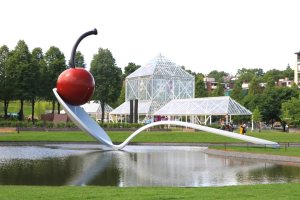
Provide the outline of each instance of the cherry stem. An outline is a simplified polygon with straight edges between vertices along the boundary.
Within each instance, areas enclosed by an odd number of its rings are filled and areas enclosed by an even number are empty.
[[[89,31],[81,35],[78,39],[73,47],[71,55],[71,59],[70,60],[69,65],[71,68],[75,68],[75,58],[76,50],[79,44],[82,40],[83,39],[88,36],[91,35],[97,35],[98,31],[97,33],[97,29],[96,29]]]

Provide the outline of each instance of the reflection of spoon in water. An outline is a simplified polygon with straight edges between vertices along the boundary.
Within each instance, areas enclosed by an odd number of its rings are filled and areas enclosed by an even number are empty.
[[[77,173],[78,174],[73,176],[68,185],[86,185],[96,176],[106,169],[108,165],[112,162],[113,158],[112,151],[97,151],[99,152],[94,152],[86,154],[80,158],[83,158],[83,162],[82,160],[83,165],[82,170],[81,170]]]

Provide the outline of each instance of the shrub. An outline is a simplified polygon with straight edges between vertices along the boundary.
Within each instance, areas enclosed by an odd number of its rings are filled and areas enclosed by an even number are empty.
[[[58,128],[65,128],[66,127],[66,123],[62,122],[61,123],[57,123],[56,126]]]

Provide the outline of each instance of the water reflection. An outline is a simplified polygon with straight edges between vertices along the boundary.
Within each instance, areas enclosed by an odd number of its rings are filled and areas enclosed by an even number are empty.
[[[299,167],[278,165],[273,163],[259,162],[252,160],[231,159],[227,158],[207,155],[202,152],[203,148],[197,147],[172,147],[128,146],[122,151],[107,151],[99,149],[98,146],[88,145],[77,146],[71,145],[59,145],[61,146],[25,147],[0,147],[0,184],[5,185],[98,185],[123,186],[185,186],[190,187],[234,185],[268,183],[300,182],[300,171]]]

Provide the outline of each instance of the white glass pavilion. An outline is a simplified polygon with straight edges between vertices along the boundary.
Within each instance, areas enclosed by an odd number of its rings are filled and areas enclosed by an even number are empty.
[[[185,118],[185,120],[189,119],[192,123],[201,124],[207,124],[207,122],[211,123],[212,116],[226,116],[226,123],[231,120],[231,116],[236,115],[252,115],[251,111],[250,111],[228,96],[221,96],[219,97],[207,97],[203,98],[181,99],[173,100],[154,113],[154,115],[164,115],[174,119],[181,120],[179,119]]]
[[[153,59],[147,64],[141,67],[131,74],[127,76],[125,81],[126,87],[126,93],[125,97],[126,101],[109,114],[116,115],[129,115],[130,110],[129,103],[130,100],[138,99],[139,102],[138,107],[138,111],[139,115],[150,116],[156,111],[170,101],[174,99],[183,99],[194,98],[195,82],[195,78],[179,66],[174,63],[160,54]]]

